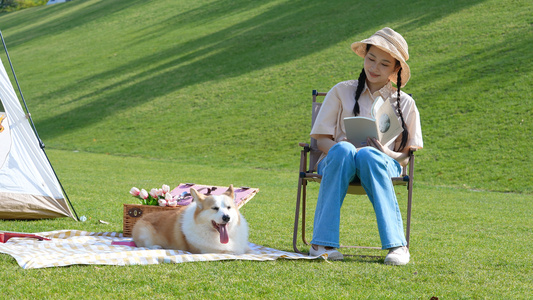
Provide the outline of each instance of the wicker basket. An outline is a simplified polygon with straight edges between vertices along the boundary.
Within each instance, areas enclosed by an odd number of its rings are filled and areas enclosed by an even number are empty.
[[[158,211],[171,210],[175,209],[179,207],[186,206],[192,201],[192,196],[188,196],[179,201],[177,207],[167,207],[133,204],[124,204],[123,219],[123,237],[131,237],[134,224],[145,214]],[[214,195],[224,193],[229,187],[215,187],[208,185],[203,185],[188,183],[182,183],[170,192],[174,196],[180,195],[184,192],[189,192],[191,187],[193,187],[198,191],[203,193],[207,190]],[[238,209],[241,207],[253,198],[260,189],[247,187],[238,187],[234,189],[235,195],[235,203]]]
[[[179,208],[181,206],[173,207],[165,207],[148,205],[132,204],[124,204],[123,217],[123,237],[131,237],[133,227],[140,217],[147,213],[155,212],[159,211],[172,210]]]

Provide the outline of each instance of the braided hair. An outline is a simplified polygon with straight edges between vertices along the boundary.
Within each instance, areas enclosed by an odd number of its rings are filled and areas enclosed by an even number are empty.
[[[402,151],[406,146],[409,134],[404,120],[403,115],[400,104],[401,74],[402,68],[400,67],[397,74],[397,112],[400,117],[402,124],[403,131],[402,133],[401,142],[399,147],[397,151]],[[355,98],[355,102],[353,110],[354,115],[357,116],[360,114],[360,109],[358,101],[364,89],[365,84],[366,80],[366,74],[364,68],[363,68],[358,78],[358,84],[356,89]],[[366,53],[371,48],[371,44],[366,44]],[[400,65],[400,61],[396,61],[398,66]]]
[[[358,84],[356,89],[355,98],[355,102],[353,110],[354,116],[358,116],[360,112],[360,108],[358,102],[358,101],[363,90],[365,85],[366,79],[366,74],[364,68],[363,68],[358,78]],[[371,44],[366,44],[366,53],[368,52],[371,46]]]
[[[400,145],[398,149],[398,152],[402,151],[405,147],[406,146],[409,134],[408,130],[407,130],[400,104],[400,98],[401,78],[401,74],[402,68],[400,67],[397,74],[397,111],[400,117],[402,124],[403,131]]]
[[[357,116],[358,116],[360,112],[360,108],[358,102],[360,96],[364,88],[366,79],[366,74],[364,68],[363,68],[359,76],[358,80],[358,84],[356,89],[355,98],[355,102],[353,110],[354,115]]]

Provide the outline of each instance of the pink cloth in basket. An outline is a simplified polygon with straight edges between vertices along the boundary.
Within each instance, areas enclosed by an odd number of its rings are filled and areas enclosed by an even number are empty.
[[[181,183],[171,191],[171,195],[175,197],[179,196],[178,205],[185,206],[192,202],[192,197],[190,194],[190,189],[192,188],[196,189],[200,193],[205,194],[218,195],[222,194],[227,191],[229,187],[214,186],[189,183]],[[255,188],[245,187],[234,187],[235,199],[235,205],[239,208],[252,199],[259,190],[260,189]]]

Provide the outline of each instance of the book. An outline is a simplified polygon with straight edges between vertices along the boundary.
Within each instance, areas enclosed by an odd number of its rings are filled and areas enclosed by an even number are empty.
[[[403,129],[389,101],[384,101],[382,97],[377,97],[372,106],[370,118],[358,116],[344,118],[344,124],[348,141],[349,141],[357,147],[363,147],[367,146],[367,137],[376,138],[383,146],[387,146],[397,138],[403,131]]]

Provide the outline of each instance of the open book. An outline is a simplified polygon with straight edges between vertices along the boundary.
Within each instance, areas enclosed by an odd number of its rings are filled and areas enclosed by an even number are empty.
[[[373,137],[380,141],[383,146],[388,146],[388,144],[396,139],[403,131],[402,127],[389,101],[385,101],[379,96],[374,102],[371,109],[371,118],[359,116],[344,118],[344,124],[348,140],[357,147],[362,147],[367,146],[367,137]]]

